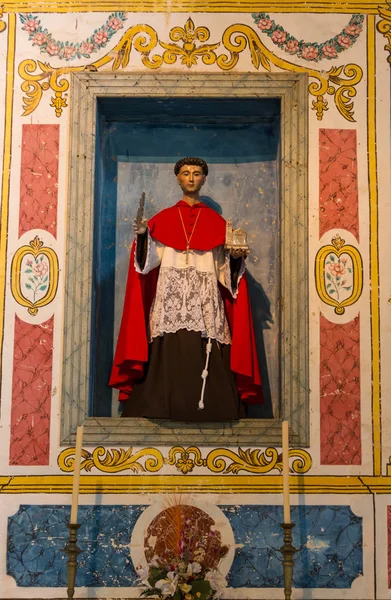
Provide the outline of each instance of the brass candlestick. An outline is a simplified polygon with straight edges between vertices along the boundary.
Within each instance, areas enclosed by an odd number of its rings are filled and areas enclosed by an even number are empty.
[[[284,531],[284,545],[280,549],[283,556],[284,591],[285,600],[291,600],[292,590],[293,568],[294,565],[293,556],[297,549],[292,545],[292,530],[295,524],[291,523],[282,523],[281,526]]]
[[[65,547],[65,551],[68,555],[67,568],[67,577],[68,589],[67,587],[68,600],[73,600],[74,596],[76,575],[78,563],[77,562],[77,556],[81,551],[77,545],[77,531],[81,525],[74,523],[68,523],[67,526],[69,530],[69,540]]]

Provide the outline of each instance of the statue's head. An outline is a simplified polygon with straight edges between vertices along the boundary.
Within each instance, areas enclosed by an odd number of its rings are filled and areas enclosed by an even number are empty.
[[[204,160],[196,157],[186,157],[181,159],[175,164],[174,171],[180,186],[183,192],[188,193],[198,194],[198,193],[205,182],[208,171],[208,165]]]

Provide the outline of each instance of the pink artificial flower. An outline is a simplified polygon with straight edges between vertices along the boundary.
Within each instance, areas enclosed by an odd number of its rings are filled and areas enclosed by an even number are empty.
[[[337,39],[340,46],[341,46],[344,48],[348,48],[350,47],[352,43],[351,39],[347,36],[341,35],[339,35]]]
[[[83,54],[90,54],[92,53],[94,48],[94,44],[90,42],[82,42],[80,46],[80,52]]]
[[[285,31],[277,30],[275,30],[272,35],[271,37],[272,41],[279,45],[281,45],[285,42],[287,35]]]
[[[346,271],[344,266],[340,264],[336,263],[333,263],[329,265],[329,272],[334,276],[338,276],[336,277],[343,275]]]
[[[343,31],[346,35],[353,36],[358,36],[362,30],[362,26],[356,24],[352,24],[346,26]]]
[[[115,31],[117,31],[123,27],[122,21],[118,18],[117,17],[110,19],[110,21],[108,23],[108,27]]]
[[[323,46],[323,47],[322,51],[324,56],[329,58],[333,58],[337,56],[337,52],[335,46],[331,44],[330,44]]]
[[[271,19],[262,18],[258,23],[258,27],[263,30],[269,30],[272,28],[273,22]]]
[[[64,46],[63,50],[63,54],[64,58],[70,58],[74,55],[75,51],[75,48],[72,46],[67,45],[69,46]]]
[[[319,52],[317,48],[313,46],[307,46],[302,49],[301,54],[302,58],[306,59],[307,60],[313,60],[317,58],[319,53]]]
[[[97,32],[96,32],[94,36],[94,40],[95,42],[98,46],[102,45],[106,43],[108,39],[108,34],[106,30],[101,30]]]
[[[58,44],[53,42],[49,42],[47,45],[46,50],[47,53],[52,56],[58,55],[60,48]]]
[[[29,20],[25,22],[22,28],[30,33],[34,32],[35,31],[39,28],[39,20],[37,19],[29,19]]]
[[[37,32],[34,36],[32,40],[33,45],[41,46],[46,43],[47,39],[47,35],[41,32]]]
[[[298,49],[298,41],[296,40],[289,40],[286,42],[285,49],[286,51],[292,54],[293,54],[297,53]]]

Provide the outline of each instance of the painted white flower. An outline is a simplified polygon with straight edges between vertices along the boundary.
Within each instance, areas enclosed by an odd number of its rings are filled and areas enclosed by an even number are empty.
[[[161,590],[163,597],[173,596],[176,592],[178,581],[178,575],[173,571],[167,572],[167,578],[165,579],[158,580],[155,585],[155,588]]]
[[[211,588],[216,591],[214,595],[216,598],[220,598],[224,591],[224,588],[227,587],[227,583],[226,579],[219,570],[215,570],[211,569],[213,570],[208,571],[204,578],[209,582]]]

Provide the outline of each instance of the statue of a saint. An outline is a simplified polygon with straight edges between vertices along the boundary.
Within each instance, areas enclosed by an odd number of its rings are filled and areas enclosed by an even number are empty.
[[[135,238],[132,248],[123,314],[110,382],[111,386],[120,389],[119,400],[127,402],[121,416],[159,418],[186,421],[213,421],[234,420],[246,416],[245,404],[263,401],[249,296],[247,286],[244,258],[249,253],[246,245],[226,245],[226,222],[218,213],[200,201],[200,192],[209,171],[205,161],[199,158],[188,157],[177,161],[174,171],[183,193],[182,199],[175,205],[160,212],[148,221],[136,219],[133,226]]]

